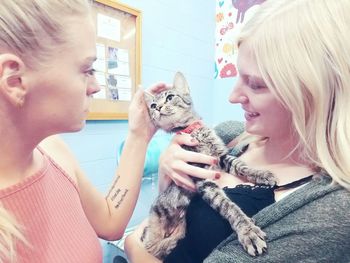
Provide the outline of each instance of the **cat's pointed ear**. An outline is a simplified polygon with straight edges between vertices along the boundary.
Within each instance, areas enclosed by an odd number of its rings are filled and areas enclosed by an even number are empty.
[[[185,94],[189,94],[189,87],[187,82],[184,76],[181,72],[177,72],[175,75],[174,79],[174,83],[173,84],[175,89],[176,89],[180,91]]]
[[[147,105],[147,106],[151,105],[151,104],[153,101],[154,97],[150,92],[146,91],[144,91],[144,95],[145,101]]]

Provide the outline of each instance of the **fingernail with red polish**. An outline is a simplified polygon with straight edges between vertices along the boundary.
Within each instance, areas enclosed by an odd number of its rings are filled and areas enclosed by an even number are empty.
[[[221,175],[220,173],[216,173],[215,175],[215,179],[220,179]]]

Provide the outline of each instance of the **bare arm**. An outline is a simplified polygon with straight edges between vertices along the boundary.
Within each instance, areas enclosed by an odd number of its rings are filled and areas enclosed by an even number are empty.
[[[67,173],[78,185],[79,193],[83,209],[89,221],[98,235],[104,239],[113,240],[121,238],[133,212],[139,193],[143,169],[145,155],[148,143],[156,130],[149,118],[146,106],[143,99],[143,91],[138,91],[135,95],[130,107],[129,114],[129,132],[126,139],[123,152],[120,160],[120,164],[117,169],[114,181],[106,197],[98,191],[89,181],[81,169],[76,159],[65,143],[57,136],[50,137],[43,141],[40,145]],[[160,84],[153,87],[152,90],[154,92],[165,87],[165,84]]]
[[[89,220],[99,237],[109,240],[115,240],[121,238],[130,219],[136,203],[140,189],[141,180],[143,172],[144,155],[147,147],[147,141],[133,134],[129,134],[125,142],[124,148],[116,174],[114,181],[106,197],[97,191],[79,170],[78,182],[83,208]]]
[[[127,255],[129,262],[134,263],[160,263],[162,262],[147,252],[145,248],[143,246],[140,240],[141,235],[144,228],[147,224],[147,220],[144,220],[136,229],[133,233],[126,238],[124,245],[125,252]]]
[[[99,236],[105,239],[112,240],[121,238],[130,219],[136,203],[139,194],[144,164],[146,150],[149,142],[156,130],[150,120],[144,99],[143,92],[139,90],[135,95],[131,103],[129,110],[129,131],[124,146],[119,165],[117,169],[115,178],[106,197],[102,196],[88,181],[78,169],[78,181],[83,208],[90,222]],[[160,84],[153,87],[151,91],[154,92],[165,87],[165,84]]]

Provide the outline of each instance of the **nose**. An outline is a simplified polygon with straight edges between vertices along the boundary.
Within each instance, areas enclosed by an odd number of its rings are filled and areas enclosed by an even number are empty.
[[[248,102],[249,101],[248,96],[247,96],[242,88],[242,85],[241,85],[239,80],[238,80],[231,93],[229,97],[229,102],[234,104],[237,103],[244,104]]]
[[[89,79],[87,89],[87,95],[90,96],[91,96],[96,93],[100,91],[101,89],[95,77],[91,77],[93,78]]]

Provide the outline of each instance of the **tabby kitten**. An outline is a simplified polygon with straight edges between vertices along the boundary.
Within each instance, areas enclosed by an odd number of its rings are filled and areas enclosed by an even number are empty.
[[[149,109],[149,113],[154,124],[161,129],[167,132],[187,132],[200,143],[193,147],[183,146],[193,151],[217,157],[221,160],[217,167],[210,168],[220,169],[234,175],[244,176],[248,180],[254,183],[271,185],[275,184],[274,176],[269,172],[256,170],[249,168],[241,161],[235,157],[227,154],[228,150],[220,138],[215,134],[214,130],[204,126],[193,109],[187,81],[179,71],[175,76],[173,88],[164,91],[154,96],[146,93],[145,98]],[[180,239],[184,238],[186,227],[185,214],[191,199],[196,193],[191,192],[172,183],[167,189],[158,196],[151,208],[148,225],[144,230],[141,240],[148,251],[162,261],[172,250]],[[259,227],[255,226],[252,220],[234,203],[229,199],[221,188],[212,180],[204,180],[197,178],[193,178],[198,194],[215,210],[230,223],[231,227],[237,234],[240,242],[248,253],[253,256],[261,254],[266,250],[265,234]]]

